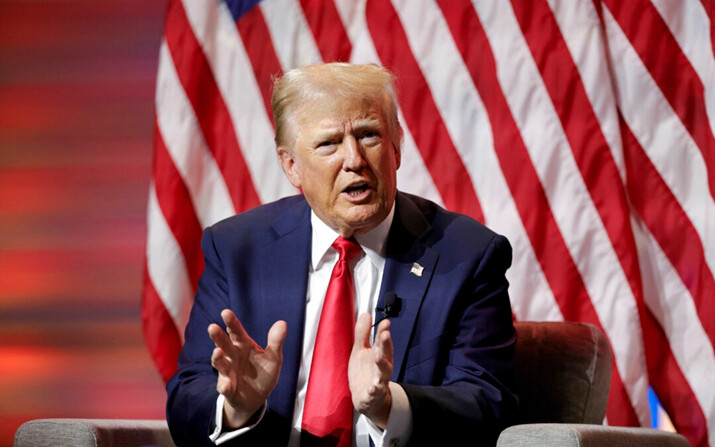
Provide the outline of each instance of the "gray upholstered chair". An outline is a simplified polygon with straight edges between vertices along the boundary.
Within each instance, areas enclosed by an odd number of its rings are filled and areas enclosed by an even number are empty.
[[[521,402],[518,424],[505,430],[499,438],[497,447],[689,447],[683,436],[652,429],[638,428],[609,427],[601,425],[604,419],[611,373],[611,350],[604,334],[593,326],[585,324],[520,322],[517,326],[517,372]],[[24,423],[16,432],[15,447],[38,447],[61,446],[86,447],[126,447],[157,446],[174,447],[165,421],[81,419],[39,419]]]
[[[580,323],[554,322],[520,322],[516,324],[518,338],[516,352],[517,375],[520,400],[520,409],[516,425],[503,430],[496,447],[689,447],[687,440],[679,435],[649,428],[612,427],[603,425],[610,385],[612,362],[612,351],[604,333],[593,325]]]
[[[26,422],[19,427],[15,434],[14,447],[137,447],[150,446],[175,447],[165,420],[127,420],[105,419],[39,419]]]

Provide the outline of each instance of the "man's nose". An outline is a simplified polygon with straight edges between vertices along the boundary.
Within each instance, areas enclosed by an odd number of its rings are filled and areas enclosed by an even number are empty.
[[[343,153],[343,165],[346,170],[360,170],[366,163],[363,153],[363,149],[355,137],[351,135],[346,138],[344,138],[342,147]]]

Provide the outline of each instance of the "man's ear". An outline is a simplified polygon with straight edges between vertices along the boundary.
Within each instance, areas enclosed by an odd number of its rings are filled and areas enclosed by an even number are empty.
[[[280,163],[284,172],[292,185],[300,190],[301,184],[299,172],[299,167],[296,163],[295,158],[291,149],[285,146],[279,146],[277,150]]]
[[[396,170],[400,168],[401,162],[401,146],[403,139],[403,131],[402,127],[398,123],[397,133],[393,136],[392,141],[393,149],[395,153]]]
[[[393,149],[395,152],[395,168],[398,170],[401,164],[401,146],[398,141],[398,143],[397,144],[393,143]]]

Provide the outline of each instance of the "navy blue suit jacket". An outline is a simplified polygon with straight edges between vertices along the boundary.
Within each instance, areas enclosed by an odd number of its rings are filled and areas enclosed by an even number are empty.
[[[385,268],[377,307],[381,307],[385,293],[396,292],[401,305],[397,316],[391,318],[391,334],[394,346],[394,371],[392,380],[404,386],[413,412],[413,430],[410,445],[423,445],[468,439],[479,445],[493,445],[500,430],[509,423],[517,406],[513,363],[515,336],[505,274],[512,261],[509,241],[468,217],[446,211],[432,202],[404,193],[397,193],[395,217],[388,237]],[[216,373],[209,362],[214,345],[207,334],[209,323],[223,324],[219,314],[225,307],[233,310],[251,337],[260,345],[265,347],[268,330],[276,320],[286,320],[288,331],[283,349],[284,359],[277,387],[268,399],[266,415],[259,425],[232,445],[280,446],[287,443],[291,426],[303,338],[305,304],[311,248],[310,209],[302,195],[267,204],[217,223],[205,231],[202,241],[205,264],[179,360],[179,370],[168,384],[167,418],[175,442],[181,446],[211,445],[208,436],[217,398]],[[421,276],[412,273],[413,262],[423,267]]]

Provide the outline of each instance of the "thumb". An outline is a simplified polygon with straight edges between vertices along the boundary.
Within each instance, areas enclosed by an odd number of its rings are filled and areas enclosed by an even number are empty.
[[[353,349],[366,348],[370,348],[370,342],[369,338],[372,325],[372,316],[368,313],[363,313],[358,317],[355,328],[354,344]]]
[[[268,334],[267,341],[267,345],[266,349],[274,352],[282,355],[282,349],[284,342],[286,338],[287,330],[287,323],[281,320],[274,323],[270,329]]]

